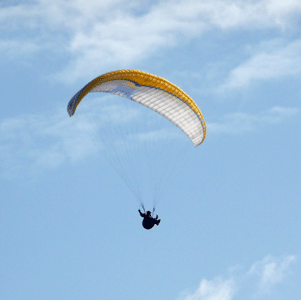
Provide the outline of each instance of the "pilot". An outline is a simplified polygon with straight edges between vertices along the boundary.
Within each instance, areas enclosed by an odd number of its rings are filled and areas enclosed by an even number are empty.
[[[146,214],[141,212],[140,208],[139,210],[140,216],[143,217],[142,226],[146,229],[148,230],[154,227],[154,225],[159,225],[161,221],[162,220],[158,219],[158,214],[155,219],[154,217],[153,219],[151,211],[147,211]]]

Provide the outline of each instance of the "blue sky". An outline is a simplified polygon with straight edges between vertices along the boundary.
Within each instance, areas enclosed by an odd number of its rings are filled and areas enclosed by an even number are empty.
[[[219,1],[124,1],[120,0],[100,1],[87,0],[67,1],[14,1],[0,0],[0,67],[1,71],[0,156],[0,299],[160,299],[181,300],[300,299],[301,266],[300,261],[301,243],[300,239],[301,145],[300,101],[301,53],[301,2],[297,0]],[[104,73],[120,69],[138,69],[163,77],[177,85],[193,98],[203,113],[207,126],[207,137],[203,144],[192,151],[179,176],[174,178],[157,208],[157,212],[162,220],[161,225],[150,231],[143,230],[137,210],[139,206],[122,180],[87,136],[75,131],[76,122],[67,115],[66,106],[71,97],[90,80]]]

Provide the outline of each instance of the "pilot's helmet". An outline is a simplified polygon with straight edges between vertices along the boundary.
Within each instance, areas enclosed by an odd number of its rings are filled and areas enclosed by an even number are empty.
[[[151,211],[147,211],[146,215],[147,213],[147,216],[151,217],[152,215]]]

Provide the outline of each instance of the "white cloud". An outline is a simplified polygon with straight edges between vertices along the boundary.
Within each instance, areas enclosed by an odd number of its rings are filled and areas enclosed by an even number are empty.
[[[162,120],[161,116],[157,119],[157,115],[141,106],[133,107],[130,101],[114,100],[105,96],[100,98],[90,99],[87,103],[81,103],[80,112],[75,114],[71,119],[68,115],[66,109],[60,109],[56,113],[23,115],[17,118],[4,119],[0,124],[0,173],[6,177],[19,176],[23,169],[32,172],[56,168],[67,162],[72,163],[80,161],[90,156],[94,156],[105,147],[111,150],[103,152],[114,164],[124,153],[129,156],[130,148],[151,140],[168,143],[184,136],[177,133],[170,134],[168,126],[163,128],[155,122]],[[137,155],[137,151],[133,151],[133,155]],[[149,113],[146,118],[144,113]]]
[[[78,119],[78,113],[74,117],[69,118],[65,109],[61,109],[56,113],[33,115],[24,115],[17,118],[4,119],[0,124],[0,159],[1,173],[5,176],[16,176],[25,169],[34,171],[57,167],[67,162],[73,163],[94,155],[101,150],[102,144],[101,135],[105,138],[113,156],[116,152],[120,153],[119,146],[122,137],[126,136],[128,140],[122,139],[123,148],[128,143],[133,146],[135,141],[139,144],[145,140],[155,139],[159,142],[164,141],[179,143],[184,136],[176,131],[171,134],[169,127],[170,123],[166,122],[167,127],[162,128],[162,124],[158,125],[155,120],[148,125],[144,120],[149,120],[137,110],[118,106],[104,97],[101,99],[90,99],[88,107],[93,107],[93,111],[86,111],[85,102],[81,106],[82,117]],[[228,114],[221,123],[207,123],[208,132],[232,134],[251,131],[262,125],[281,123],[301,112],[297,108],[274,107],[268,111],[255,115],[250,115],[243,113]],[[113,130],[104,125],[109,122],[115,124]],[[139,125],[133,127],[124,126],[130,124],[133,120]],[[142,124],[145,129],[142,133],[139,129]],[[112,135],[118,133],[114,139],[112,139]]]
[[[263,260],[252,265],[248,274],[258,276],[259,280],[258,289],[259,287],[259,292],[264,293],[268,292],[278,283],[282,281],[287,274],[289,268],[296,258],[293,256],[288,256],[281,260],[268,256],[263,259]]]
[[[249,271],[245,271],[244,268],[233,268],[230,273],[229,278],[223,278],[219,277],[211,280],[202,279],[198,288],[192,293],[183,292],[177,300],[222,300],[245,299],[261,299],[267,295],[267,293],[272,294],[277,285],[277,287],[287,279],[292,263],[296,260],[295,256],[290,255],[281,259],[278,259],[268,256],[262,260],[252,265]]]
[[[75,1],[42,0],[21,5],[2,7],[0,13],[0,24],[2,32],[7,32],[5,43],[17,43],[21,45],[15,48],[22,50],[22,43],[19,39],[21,34],[28,44],[33,44],[32,49],[59,49],[69,56],[68,63],[60,73],[59,78],[70,81],[107,69],[128,67],[152,55],[162,48],[171,47],[183,43],[184,39],[200,38],[203,32],[211,29],[226,30],[277,28],[284,29],[290,27],[294,20],[293,16],[298,16],[301,11],[301,1],[275,1],[269,0],[253,1],[231,0],[225,1],[219,0],[195,1],[191,0],[171,1],[161,1],[143,6],[139,0],[125,1],[120,0],[110,1],[79,0]]]
[[[238,88],[248,86],[252,81],[259,80],[266,80],[276,78],[280,78],[284,76],[299,74],[301,73],[301,39],[284,46],[274,45],[274,43],[267,47],[267,49],[255,54],[248,60],[232,70],[227,79],[220,89],[220,91],[224,91],[226,89]]]
[[[4,120],[0,123],[0,140],[1,144],[0,151],[1,173],[6,177],[13,177],[18,175],[25,170],[34,172],[34,171],[46,168],[54,168],[67,161],[73,162],[78,160],[97,151],[97,146],[81,128],[80,129],[74,120],[69,118],[66,111],[61,110],[55,114],[43,115],[25,115],[18,118],[12,118]]]
[[[22,41],[22,43],[19,42],[21,41],[11,40],[0,40],[0,52],[5,53],[8,57],[13,58],[20,56],[25,56],[25,55],[38,52],[41,49],[39,45],[33,41]]]
[[[235,285],[233,280],[229,279],[225,280],[219,278],[209,281],[205,279],[202,280],[197,290],[192,294],[188,294],[183,297],[182,295],[182,300],[229,300],[233,299],[233,295],[235,294]]]
[[[272,125],[284,122],[289,119],[300,114],[300,109],[294,108],[275,106],[267,111],[256,114],[249,114],[240,112],[228,114],[223,117],[222,121],[218,122],[207,122],[207,127],[208,132],[217,133],[235,134],[240,133],[249,132],[261,127],[268,125]]]

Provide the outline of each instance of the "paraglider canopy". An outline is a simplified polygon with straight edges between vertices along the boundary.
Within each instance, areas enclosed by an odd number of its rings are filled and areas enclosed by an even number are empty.
[[[104,92],[118,95],[130,99],[143,105],[159,113],[181,129],[191,140],[196,148],[204,141],[206,134],[206,125],[202,113],[193,100],[184,92],[179,88],[165,79],[145,72],[134,70],[119,70],[104,74],[96,78],[86,85],[77,93],[73,97],[68,103],[67,110],[70,117],[73,116],[79,103],[89,92]]]

